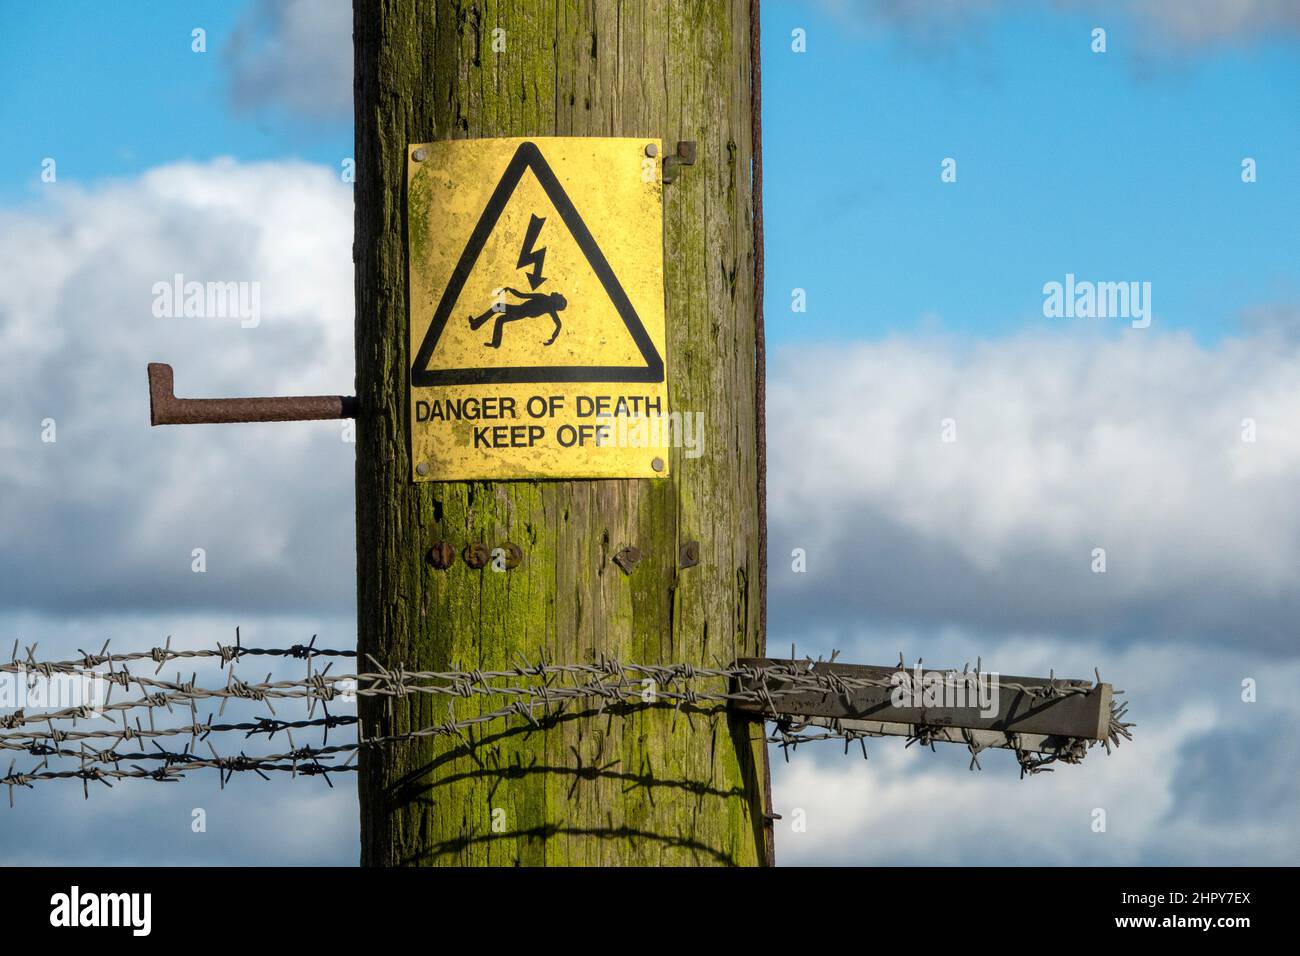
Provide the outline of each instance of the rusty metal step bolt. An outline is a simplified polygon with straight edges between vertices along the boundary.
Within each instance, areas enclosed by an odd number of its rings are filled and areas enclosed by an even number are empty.
[[[427,559],[432,566],[439,570],[445,570],[451,567],[455,560],[456,554],[451,544],[445,541],[439,541],[430,548],[427,554]]]
[[[492,570],[500,572],[509,571],[518,567],[523,557],[523,550],[517,545],[507,541],[492,551]]]

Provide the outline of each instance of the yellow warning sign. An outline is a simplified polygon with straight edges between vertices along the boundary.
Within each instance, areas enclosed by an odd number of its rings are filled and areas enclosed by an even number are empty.
[[[409,147],[407,189],[410,298],[410,426],[414,480],[667,477],[671,431],[667,394],[663,272],[663,214],[659,140],[615,138],[512,138],[418,144]]]

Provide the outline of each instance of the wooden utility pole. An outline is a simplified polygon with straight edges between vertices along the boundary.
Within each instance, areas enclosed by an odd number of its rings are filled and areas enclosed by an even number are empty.
[[[355,0],[357,516],[359,650],[386,666],[428,670],[511,667],[521,658],[587,663],[605,656],[635,662],[704,664],[763,654],[758,384],[755,298],[756,250],[752,200],[751,0]],[[698,143],[698,159],[663,188],[668,385],[673,410],[704,413],[704,455],[693,459],[673,448],[669,479],[413,483],[407,418],[409,375],[405,194],[408,144],[457,139],[554,136],[650,137]],[[772,843],[764,812],[767,766],[762,724],[736,716],[674,716],[670,708],[641,708],[625,713],[569,715],[543,730],[512,725],[482,730],[471,748],[452,738],[428,738],[362,751],[360,790],[362,864],[539,865],[762,864]],[[374,697],[360,703],[365,734],[399,733],[446,719],[445,699],[414,695],[387,706]],[[461,557],[466,547],[504,548],[513,543],[523,555],[514,569],[473,568]],[[429,549],[446,544],[457,556],[448,568],[435,567]]]

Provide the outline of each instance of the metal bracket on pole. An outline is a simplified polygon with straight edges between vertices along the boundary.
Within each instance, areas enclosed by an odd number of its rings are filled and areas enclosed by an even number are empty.
[[[739,660],[739,666],[758,668],[756,677],[738,680],[739,691],[764,691],[758,698],[733,702],[734,710],[769,719],[785,716],[801,723],[857,730],[872,735],[916,736],[917,728],[924,728],[931,739],[961,742],[965,731],[978,736],[980,746],[1006,746],[1023,750],[1053,749],[1068,740],[1103,741],[1111,734],[1112,685],[1091,681],[984,674],[959,674],[953,671],[908,672],[899,668],[761,658]],[[948,696],[932,703],[927,698],[932,681],[935,688],[949,688]],[[896,697],[899,679],[912,692]]]
[[[352,396],[306,396],[206,399],[179,399],[174,396],[173,370],[169,364],[150,363],[148,367],[151,425],[302,421],[355,418],[358,400]]]

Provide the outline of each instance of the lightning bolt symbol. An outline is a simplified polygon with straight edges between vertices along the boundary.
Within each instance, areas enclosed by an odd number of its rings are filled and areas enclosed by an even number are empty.
[[[533,271],[526,274],[532,290],[536,290],[547,279],[542,273],[547,248],[533,249],[546,218],[532,215],[517,264],[516,268],[521,269],[529,266],[533,266]]]

